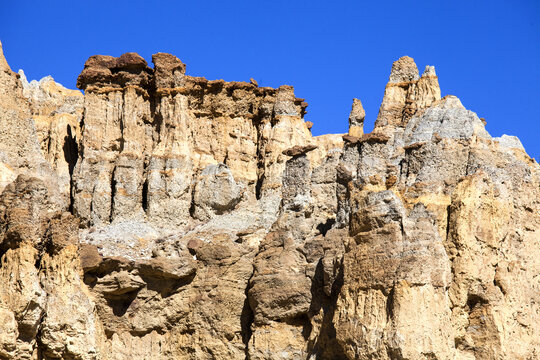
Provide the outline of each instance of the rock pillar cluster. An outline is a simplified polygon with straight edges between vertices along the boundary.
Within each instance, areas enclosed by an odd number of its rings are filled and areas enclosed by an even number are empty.
[[[152,56],[153,68],[135,52],[116,57],[97,55],[89,58],[76,83],[82,92],[66,89],[49,77],[28,83],[23,71],[13,73],[0,50],[0,359],[81,359],[85,360],[172,359],[533,359],[539,357],[540,340],[540,165],[526,154],[517,137],[492,137],[474,112],[465,109],[456,96],[442,98],[434,68],[428,66],[421,77],[412,58],[406,56],[394,62],[375,127],[372,133],[363,133],[365,112],[359,99],[353,99],[348,134],[312,137],[310,122],[304,122],[307,102],[295,96],[292,86],[259,87],[256,82],[211,81],[186,74],[186,65],[173,55],[161,53]]]
[[[193,216],[207,218],[198,209],[210,205],[205,203],[212,194],[200,194],[201,189],[192,183],[209,182],[207,174],[219,175],[209,168],[218,164],[231,174],[230,181],[236,186],[227,203],[211,205],[207,212],[222,213],[229,210],[244,196],[261,197],[279,188],[284,162],[281,151],[295,144],[306,144],[312,141],[310,133],[302,118],[305,108],[303,100],[295,97],[292,87],[284,86],[277,89],[259,87],[251,83],[215,81],[185,75],[186,66],[173,55],[160,53],[153,55],[154,69],[148,67],[145,60],[133,52],[118,57],[96,56],[90,58],[78,79],[78,86],[85,91],[84,124],[82,131],[80,160],[77,164],[74,176],[74,211],[88,226],[104,224],[128,219],[147,220],[160,226],[185,226]]]

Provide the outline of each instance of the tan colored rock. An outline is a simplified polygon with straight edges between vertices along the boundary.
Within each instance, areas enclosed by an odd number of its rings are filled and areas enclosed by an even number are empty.
[[[79,79],[79,85],[86,89],[84,132],[81,141],[85,153],[81,155],[74,172],[74,208],[85,224],[106,224],[112,221],[145,220],[173,227],[186,225],[191,221],[190,210],[194,191],[192,183],[207,166],[222,163],[227,165],[236,181],[254,195],[279,188],[279,177],[284,168],[280,153],[298,138],[305,142],[312,136],[304,125],[300,132],[294,128],[301,123],[302,100],[295,97],[292,87],[284,86],[279,89],[259,88],[249,83],[228,83],[184,76],[185,66],[174,56],[160,53],[153,57],[155,65],[154,74],[133,54],[125,56],[126,60],[98,56],[89,59]],[[121,70],[125,63],[139,71],[140,81],[134,78],[126,83],[115,75],[101,77],[96,73],[114,70],[116,75],[131,69]],[[145,84],[154,81],[156,89]],[[111,102],[116,110],[110,111]],[[147,74],[155,79],[147,80]]]
[[[37,357],[37,335],[46,304],[46,293],[41,287],[38,270],[35,266],[39,253],[30,243],[23,243],[19,248],[9,250],[3,254],[0,270],[0,285],[2,289],[0,293],[0,307],[9,321],[15,320],[17,324],[8,323],[3,334],[3,352],[9,353],[8,359],[31,359]]]
[[[0,43],[0,70],[6,72],[12,71],[11,70],[11,69],[5,58],[1,42]]]
[[[47,233],[50,219],[58,209],[51,203],[47,188],[43,182],[37,178],[19,175],[16,180],[7,186],[2,193],[0,197],[0,224],[2,231],[0,234],[0,247],[5,250],[9,248],[17,248],[21,243],[39,247],[43,246]]]
[[[433,66],[427,66],[425,72],[419,78],[417,66],[412,58],[405,56],[397,60],[393,65],[389,81],[386,87],[383,99],[375,125],[375,129],[388,126],[395,127],[404,127],[412,116],[417,112],[428,107],[435,101],[440,99],[441,95],[437,77]]]
[[[45,254],[41,260],[42,271],[40,273],[41,285],[47,294],[47,301],[44,310],[44,316],[41,320],[39,337],[40,341],[40,351],[45,357],[56,358],[75,358],[92,360],[101,358],[102,341],[105,337],[102,324],[96,316],[95,305],[88,290],[81,279],[81,269],[77,253],[77,245],[71,244],[52,256]]]
[[[103,259],[95,245],[87,244],[81,244],[79,248],[79,257],[81,264],[82,269],[86,272],[98,268],[101,263]]]
[[[3,290],[0,296],[0,307],[7,320],[15,320],[16,328],[8,322],[7,333],[2,338],[1,351],[9,353],[8,358],[35,359],[38,352],[54,358],[63,358],[76,357],[83,359],[98,359],[99,343],[105,335],[100,331],[101,323],[96,320],[92,301],[89,293],[80,278],[81,271],[75,245],[78,240],[78,222],[70,213],[59,214],[51,204],[47,188],[40,179],[19,175],[16,181],[7,187],[0,197],[2,216],[2,263],[0,274],[0,285]],[[13,343],[13,334],[17,335]]]
[[[81,135],[80,125],[83,114],[83,96],[81,92],[67,89],[53,80],[50,76],[42,79],[38,82],[34,80],[29,83],[23,71],[19,70],[19,74],[23,89],[23,94],[30,106],[30,110],[41,146],[41,153],[56,173],[61,191],[69,199],[71,188],[71,178],[78,155],[78,145]]]
[[[282,323],[273,323],[256,329],[251,338],[250,343],[249,358],[260,360],[283,359],[305,359],[309,357],[309,352],[307,348],[307,344],[303,339],[303,326],[293,325]]]
[[[537,307],[531,300],[535,297],[536,289],[539,283],[528,274],[529,269],[534,272],[540,268],[540,263],[535,255],[518,252],[514,241],[522,242],[525,247],[531,246],[535,233],[535,226],[525,225],[530,221],[537,221],[530,218],[522,218],[509,203],[510,200],[497,194],[497,188],[487,173],[477,173],[462,180],[453,195],[450,216],[449,251],[454,254],[453,269],[456,274],[455,280],[449,291],[449,296],[453,306],[453,325],[460,353],[483,359],[498,357],[518,358],[534,354],[535,340],[529,336],[539,330],[535,313],[522,310]],[[511,223],[524,222],[515,228],[524,230],[508,230]],[[517,334],[517,338],[503,336],[507,330]],[[480,222],[470,222],[472,214],[484,220]],[[498,249],[505,251],[506,255],[500,254]],[[511,282],[520,286],[509,287]],[[521,196],[517,195],[514,199],[520,201]]]
[[[2,322],[2,331],[0,334],[0,356],[7,358],[14,358],[17,349],[18,325],[13,312],[8,309],[2,307],[0,310],[0,319]]]
[[[464,108],[456,96],[441,98],[434,69],[427,66],[421,78],[411,57],[395,61],[374,132],[364,135],[362,127],[365,114],[359,101],[353,101],[349,133],[313,137],[303,118],[307,104],[289,85],[274,89],[247,82],[212,80],[185,75],[185,65],[171,54],[154,54],[154,70],[137,54],[129,53],[120,57],[96,56],[88,60],[78,82],[86,94],[70,91],[48,78],[28,83],[21,72],[19,80],[0,57],[0,178],[4,182],[0,204],[0,358],[21,359],[359,359],[537,359],[540,331],[538,237],[540,233],[540,168],[514,137],[492,138],[476,114]],[[66,142],[78,150],[76,167],[65,146]]]
[[[45,160],[41,151],[35,123],[31,116],[30,107],[27,100],[23,94],[23,86],[17,74],[11,71],[2,52],[0,51],[0,155],[0,192],[20,174],[24,174],[45,179],[48,189],[58,206],[63,206],[67,208],[69,198],[68,194],[61,194],[56,185],[57,178],[51,167]]]
[[[363,127],[365,116],[365,111],[360,100],[358,99],[353,99],[353,103],[350,115],[349,116],[349,129],[348,136],[360,137],[364,134]]]

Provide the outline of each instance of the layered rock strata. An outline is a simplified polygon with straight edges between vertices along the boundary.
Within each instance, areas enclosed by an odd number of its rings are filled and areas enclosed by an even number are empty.
[[[192,182],[209,181],[206,174],[213,173],[210,167],[220,164],[230,172],[238,186],[223,204],[214,204],[206,212],[220,214],[229,210],[244,197],[254,196],[260,198],[271,192],[279,192],[285,159],[281,152],[293,144],[303,145],[313,141],[302,117],[305,112],[305,103],[294,96],[292,87],[283,86],[278,89],[260,88],[252,83],[215,81],[185,75],[185,64],[170,54],[157,54],[153,56],[154,70],[150,69],[140,56],[130,53],[117,58],[98,56],[89,58],[77,82],[85,92],[84,128],[81,143],[82,153],[74,173],[74,210],[87,226],[105,224],[125,219],[147,220],[162,227],[186,225],[192,211],[195,218],[207,219],[210,214],[202,215],[198,209],[207,206],[199,194],[193,194]]]
[[[172,54],[154,54],[152,68],[138,55],[130,52],[119,57],[93,56],[87,61],[77,83],[84,93],[66,89],[49,78],[28,83],[23,73],[15,74],[0,55],[0,320],[0,359],[533,359],[540,356],[540,278],[540,165],[526,154],[517,137],[492,138],[476,114],[464,108],[457,97],[442,97],[433,66],[420,76],[412,58],[404,57],[394,63],[374,131],[364,134],[365,112],[359,99],[353,100],[348,134],[311,137],[309,122],[304,122],[307,104],[288,85],[276,89],[259,87],[256,82],[225,82],[186,75],[186,66]]]

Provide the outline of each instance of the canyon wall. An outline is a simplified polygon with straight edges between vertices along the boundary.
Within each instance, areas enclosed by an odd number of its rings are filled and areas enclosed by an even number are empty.
[[[360,100],[353,99],[348,134],[311,136],[311,123],[304,121],[307,103],[295,95],[292,86],[261,87],[255,82],[227,82],[186,75],[186,65],[171,54],[155,53],[152,68],[135,52],[116,57],[90,56],[77,80],[78,91],[65,89],[51,78],[28,82],[23,72],[13,73],[0,50],[0,359],[534,359],[540,356],[540,165],[527,155],[517,137],[491,137],[476,114],[464,108],[456,96],[442,97],[434,67],[427,66],[421,77],[413,60],[405,56],[394,62],[373,132],[363,133],[364,111]]]

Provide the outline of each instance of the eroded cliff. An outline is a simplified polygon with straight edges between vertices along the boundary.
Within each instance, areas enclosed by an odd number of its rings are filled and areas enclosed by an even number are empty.
[[[257,86],[256,82],[225,82],[186,75],[186,66],[172,54],[155,53],[152,68],[134,52],[117,57],[95,56],[88,59],[76,85],[85,93],[63,88],[50,77],[28,83],[23,73],[15,74],[0,55],[0,273],[0,358],[15,359],[530,359],[540,357],[540,168],[514,137],[491,138],[480,119],[452,95],[442,98],[434,68],[428,66],[421,77],[413,60],[405,56],[394,63],[374,130],[364,135],[364,112],[360,100],[353,100],[348,134],[313,137],[304,118],[307,105],[289,85],[276,89]]]

